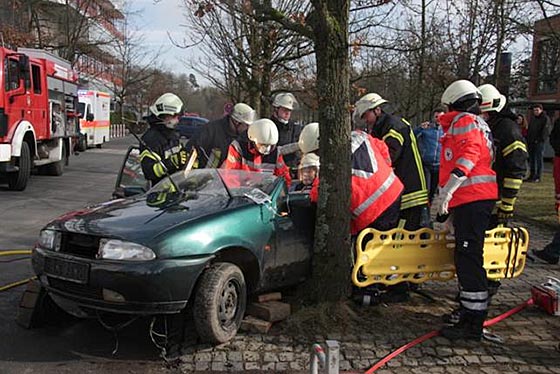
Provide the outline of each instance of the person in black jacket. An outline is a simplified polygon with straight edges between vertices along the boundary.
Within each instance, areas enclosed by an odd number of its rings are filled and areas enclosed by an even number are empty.
[[[550,135],[550,143],[555,153],[553,161],[553,176],[555,188],[555,209],[557,213],[560,207],[560,117],[555,120],[553,129]]]
[[[165,93],[159,97],[149,109],[151,113],[147,120],[150,127],[143,135],[140,145],[140,155],[139,157],[145,178],[153,185],[163,179],[166,174],[172,174],[186,166],[188,154],[181,144],[176,129],[182,109],[183,103],[179,97],[171,93]]]
[[[531,182],[540,182],[542,174],[543,162],[544,143],[549,134],[551,125],[550,123],[550,119],[543,110],[543,106],[540,104],[535,104],[532,108],[534,115],[529,124],[527,139],[529,156],[530,175],[526,181]]]
[[[255,112],[249,105],[243,103],[239,103],[234,106],[229,115],[227,112],[223,118],[210,122],[204,126],[198,135],[193,141],[193,145],[197,150],[199,156],[198,163],[198,168],[219,168],[224,162],[227,156],[229,145],[241,134],[247,131],[249,125],[253,123]]]
[[[421,157],[411,126],[405,119],[384,112],[381,105],[388,102],[376,93],[369,93],[361,98],[355,105],[354,121],[365,121],[373,136],[384,141],[388,146],[392,163],[395,173],[405,186],[401,201],[401,210],[399,226],[408,230],[416,230],[420,228],[429,226],[428,195],[428,190]]]
[[[299,137],[302,127],[291,120],[291,114],[297,104],[297,101],[293,94],[283,92],[276,95],[272,103],[273,111],[271,119],[276,125],[279,133],[278,146],[281,153],[283,154],[284,160],[289,168],[295,170],[299,164],[299,160],[298,147],[294,144],[298,142]],[[293,147],[283,147],[291,144],[295,145]]]
[[[497,203],[496,219],[493,220],[495,224],[506,224],[513,218],[514,208],[518,193],[527,171],[526,162],[528,157],[527,148],[519,126],[515,121],[517,116],[506,107],[506,98],[492,84],[485,84],[479,87],[483,97],[480,107],[482,113],[481,117],[487,122],[492,132],[495,157],[492,170],[496,171],[499,194],[499,199]]]

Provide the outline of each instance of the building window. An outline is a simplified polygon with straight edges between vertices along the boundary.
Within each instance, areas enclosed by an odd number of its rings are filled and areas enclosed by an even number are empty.
[[[556,93],[558,89],[558,82],[560,75],[560,46],[558,40],[552,39],[544,39],[539,44],[538,75],[538,80],[537,89],[538,93]]]

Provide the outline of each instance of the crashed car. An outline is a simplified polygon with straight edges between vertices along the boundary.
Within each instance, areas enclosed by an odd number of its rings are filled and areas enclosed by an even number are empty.
[[[218,169],[201,169],[175,173],[145,192],[65,214],[45,226],[33,251],[32,260],[34,272],[53,301],[66,312],[79,317],[94,317],[101,312],[147,316],[181,313],[188,305],[193,308],[194,324],[199,335],[204,341],[215,343],[227,342],[235,335],[243,318],[249,294],[277,289],[299,283],[309,274],[312,251],[312,209],[305,194],[288,192],[284,179],[265,173]],[[146,182],[139,175],[137,149],[132,149],[123,165],[115,194],[123,196],[143,191]],[[125,185],[123,181],[134,181],[135,185]]]

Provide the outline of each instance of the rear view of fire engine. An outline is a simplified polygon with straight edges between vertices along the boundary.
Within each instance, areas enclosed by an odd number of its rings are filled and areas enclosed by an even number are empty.
[[[77,109],[78,105],[77,84],[77,76],[72,69],[70,63],[54,55],[42,50],[20,48],[16,51],[0,47],[0,180],[7,182],[9,189],[22,191],[26,188],[32,169],[37,167],[42,174],[53,175],[62,175],[72,149],[72,140],[76,138],[79,129]]]

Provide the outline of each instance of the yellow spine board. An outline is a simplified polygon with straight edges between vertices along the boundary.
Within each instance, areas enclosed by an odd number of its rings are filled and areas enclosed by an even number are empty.
[[[356,259],[352,273],[352,282],[359,287],[364,287],[376,283],[391,285],[406,281],[416,283],[422,283],[430,280],[447,281],[453,279],[455,275],[454,256],[454,239],[445,232],[438,233],[431,229],[426,228],[415,231],[409,231],[397,228],[384,232],[368,228],[360,232],[356,241]],[[486,232],[484,251],[484,265],[489,279],[502,279],[520,276],[525,266],[529,237],[526,228],[507,228],[499,227]]]

